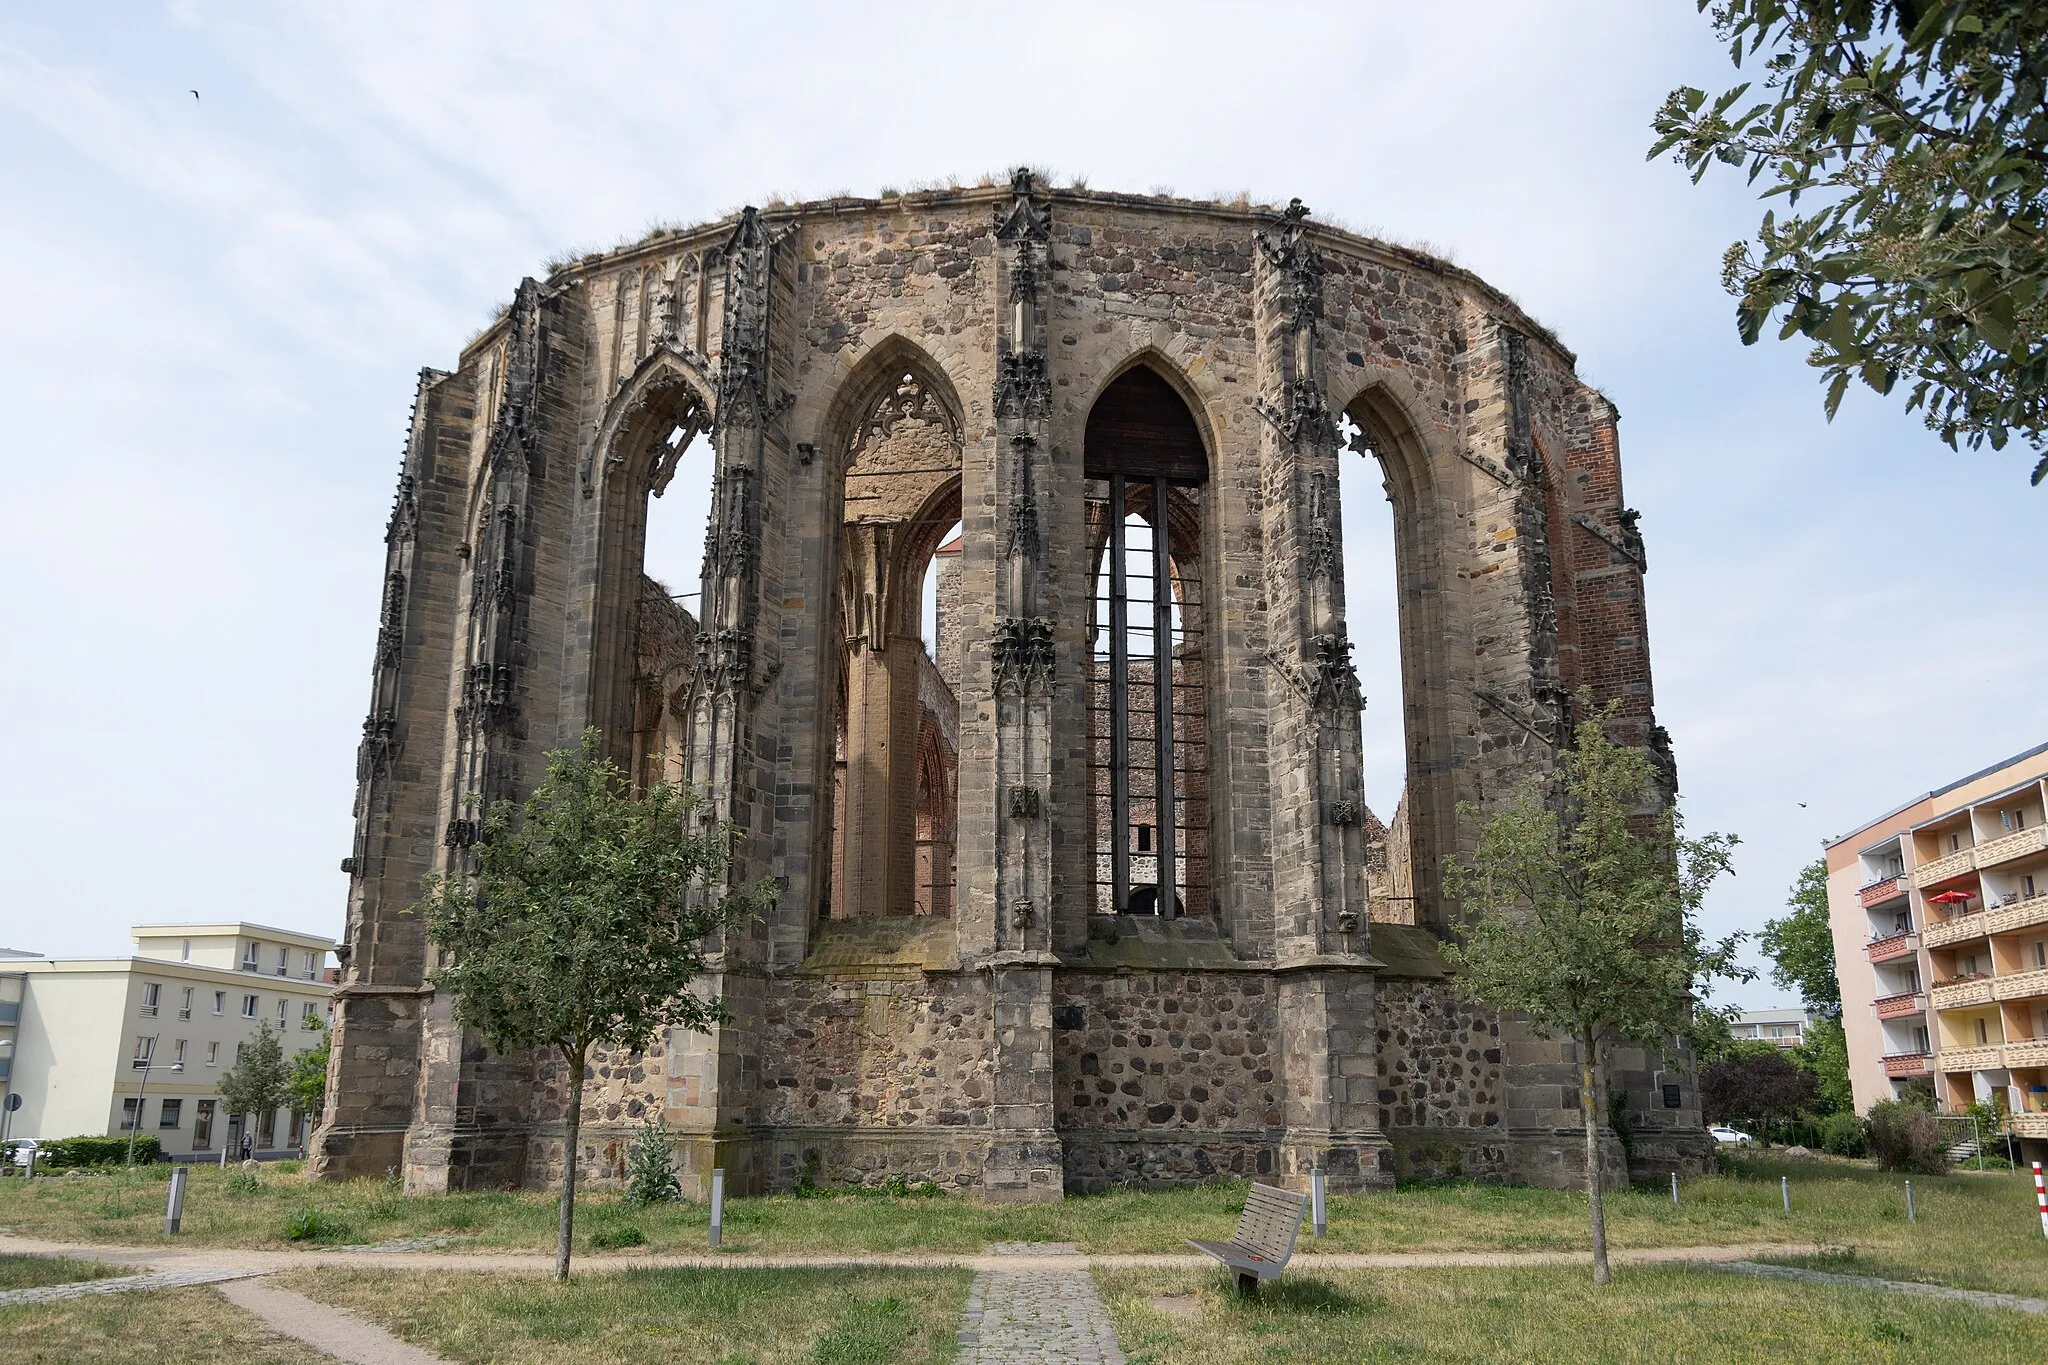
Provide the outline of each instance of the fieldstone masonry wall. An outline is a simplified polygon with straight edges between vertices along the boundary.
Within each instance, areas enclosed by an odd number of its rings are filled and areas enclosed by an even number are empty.
[[[553,749],[595,724],[637,773],[702,784],[747,837],[734,878],[777,885],[775,911],[724,943],[705,990],[724,998],[732,1022],[598,1062],[582,1098],[589,1174],[612,1179],[644,1114],[664,1114],[691,1182],[722,1166],[737,1190],[927,1178],[999,1199],[1244,1172],[1299,1183],[1320,1166],[1341,1189],[1448,1171],[1568,1184],[1577,1126],[1573,1056],[1459,999],[1433,947],[1455,922],[1433,872],[1473,840],[1458,803],[1491,809],[1555,764],[1577,686],[1622,703],[1621,736],[1654,752],[1667,798],[1677,780],[1652,704],[1636,515],[1623,505],[1614,408],[1575,376],[1572,354],[1500,292],[1442,260],[1318,225],[1306,212],[1059,189],[1021,172],[1007,185],[790,205],[647,239],[522,283],[503,321],[467,347],[454,371],[423,370],[391,521],[359,785],[329,1110],[312,1143],[318,1173],[373,1176],[401,1164],[412,1189],[555,1181],[563,1163],[559,1061],[492,1054],[424,983],[433,954],[411,905],[423,876],[462,865],[475,834],[470,802],[523,796]],[[1095,912],[1088,706],[1097,548],[1089,535],[1088,418],[1101,394],[1136,365],[1164,380],[1204,446],[1178,547],[1203,595],[1196,675],[1210,890],[1171,922]],[[853,875],[835,803],[841,730],[877,870],[902,861],[905,782],[891,678],[913,676],[919,575],[957,514],[961,545],[946,561],[943,674],[957,698],[956,897],[918,917],[895,872]],[[1357,747],[1358,690],[1345,618],[1338,460],[1377,459],[1394,503],[1403,696],[1371,700],[1404,718],[1408,784],[1391,830],[1368,824]],[[647,499],[677,476],[676,453],[705,432],[716,450],[705,563],[692,617],[650,596],[641,571]],[[1639,1166],[1706,1161],[1690,1066],[1620,1051],[1605,1064],[1628,1107]],[[909,423],[928,436],[873,467],[874,438]],[[845,725],[850,687],[885,724]]]

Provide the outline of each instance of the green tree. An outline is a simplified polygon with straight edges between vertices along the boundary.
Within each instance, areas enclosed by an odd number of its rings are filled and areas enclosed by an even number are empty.
[[[1798,989],[1809,1012],[1828,1018],[1838,1018],[1842,1007],[1827,900],[1827,867],[1824,859],[1818,859],[1801,869],[1788,899],[1789,915],[1767,921],[1759,940],[1764,951],[1773,960],[1772,978],[1781,988]]]
[[[1830,419],[1853,378],[1884,395],[1903,378],[1913,383],[1908,403],[1946,443],[2001,448],[2014,435],[2039,450],[2048,445],[2048,7],[2037,0],[1698,0],[1737,66],[1762,60],[1764,97],[1748,102],[1749,82],[1714,97],[1690,86],[1673,91],[1655,116],[1652,158],[1670,151],[1700,179],[1714,163],[1747,167],[1750,182],[1768,181],[1764,197],[1783,197],[1788,216],[1766,212],[1755,241],[1732,245],[1724,260],[1724,284],[1737,298],[1737,329],[1747,345],[1777,316],[1782,340],[1799,333],[1814,344],[1808,362],[1823,371]],[[2032,469],[2035,485],[2048,476],[2048,453]]]
[[[1792,1050],[1795,1061],[1815,1078],[1817,1089],[1814,1104],[1817,1112],[1823,1115],[1853,1111],[1854,1105],[1844,1027],[1838,1018],[1820,1017],[1809,1021],[1802,1044]]]
[[[703,939],[758,914],[773,898],[767,887],[721,893],[736,837],[730,826],[700,823],[701,796],[660,782],[636,796],[626,776],[604,756],[598,730],[585,730],[580,747],[550,752],[544,780],[524,803],[497,802],[483,816],[472,869],[429,881],[419,907],[447,961],[429,976],[434,987],[452,993],[457,1021],[476,1029],[499,1052],[551,1047],[564,1062],[567,1135],[560,1200],[556,1275],[569,1274],[583,1080],[594,1045],[644,1050],[662,1027],[708,1028],[723,1017],[720,1003],[690,990],[705,966]]]
[[[219,1080],[218,1089],[222,1106],[227,1116],[248,1115],[249,1125],[244,1131],[254,1131],[260,1115],[271,1114],[291,1101],[287,1069],[278,1035],[272,1031],[267,1021],[261,1021],[255,1038],[246,1045],[233,1065]]]
[[[1551,785],[1527,790],[1484,823],[1472,862],[1449,862],[1444,882],[1468,915],[1459,939],[1446,950],[1467,991],[1500,1009],[1521,1014],[1543,1035],[1576,1042],[1596,1284],[1609,1282],[1598,1139],[1603,1097],[1599,1058],[1602,1045],[1625,1041],[1660,1047],[1689,1032],[1696,991],[1710,978],[1744,976],[1734,962],[1740,935],[1709,944],[1696,921],[1706,889],[1729,867],[1733,836],[1684,837],[1675,809],[1648,814],[1652,766],[1645,751],[1611,743],[1589,692],[1582,691],[1580,723]],[[1476,822],[1479,812],[1464,804],[1461,817]]]
[[[316,1119],[323,1113],[327,1074],[331,1055],[331,1035],[324,1020],[315,1015],[308,1015],[301,1020],[302,1029],[319,1034],[318,1042],[296,1053],[290,1058],[287,1069],[287,1087],[293,1108],[310,1119]]]

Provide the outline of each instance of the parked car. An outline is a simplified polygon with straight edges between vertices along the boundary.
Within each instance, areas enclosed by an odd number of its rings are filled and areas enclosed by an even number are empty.
[[[1754,1142],[1751,1135],[1725,1125],[1711,1125],[1708,1130],[1718,1143],[1724,1145],[1750,1145]]]
[[[40,1145],[38,1139],[8,1139],[8,1146],[12,1148],[11,1156],[14,1164],[26,1168],[30,1163],[31,1158]]]

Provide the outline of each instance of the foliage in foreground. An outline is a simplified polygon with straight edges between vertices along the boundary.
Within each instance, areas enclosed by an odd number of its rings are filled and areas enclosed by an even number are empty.
[[[1484,823],[1473,861],[1446,866],[1445,886],[1469,914],[1460,940],[1445,950],[1468,992],[1498,1008],[1522,1014],[1540,1033],[1576,1042],[1596,1283],[1608,1279],[1597,1129],[1603,1114],[1600,1047],[1618,1041],[1665,1047],[1690,1029],[1696,992],[1708,979],[1744,975],[1734,962],[1739,936],[1709,944],[1696,919],[1707,888],[1728,868],[1733,836],[1685,837],[1675,809],[1642,814],[1651,792],[1651,763],[1644,751],[1614,744],[1604,730],[1613,709],[1602,711],[1582,689],[1573,746],[1563,753],[1552,790],[1528,790]],[[1464,804],[1461,818],[1477,823],[1477,809]]]
[[[1935,1116],[1929,1109],[1906,1101],[1882,1100],[1872,1105],[1867,1117],[1869,1149],[1883,1171],[1939,1173],[1947,1169],[1945,1150]]]
[[[634,1207],[673,1202],[681,1198],[682,1192],[674,1170],[670,1132],[658,1114],[649,1113],[631,1153],[625,1201]]]
[[[239,1115],[253,1116],[242,1131],[253,1138],[261,1121],[254,1116],[269,1114],[291,1102],[288,1071],[278,1036],[266,1020],[260,1022],[255,1038],[248,1043],[230,1069],[219,1078],[218,1087],[223,1118]]]
[[[1747,166],[1750,182],[1768,181],[1764,197],[1783,197],[1788,214],[1766,213],[1754,243],[1736,243],[1724,258],[1724,284],[1738,298],[1737,325],[1744,343],[1754,343],[1768,319],[1781,317],[1780,339],[1802,335],[1814,344],[1808,362],[1823,371],[1830,419],[1853,378],[1884,395],[1904,378],[1913,384],[1908,403],[1946,443],[2002,448],[2013,435],[2040,450],[2048,442],[2048,16],[2039,0],[1698,0],[1737,66],[1762,59],[1764,97],[1745,104],[1749,82],[1713,98],[1690,86],[1673,91],[1655,116],[1653,158],[1670,151],[1700,179],[1712,165]],[[2033,469],[2034,484],[2048,477],[2048,454]]]
[[[458,1021],[477,1029],[498,1052],[550,1047],[564,1062],[567,1129],[557,1245],[557,1276],[567,1278],[571,1254],[583,1082],[593,1046],[645,1050],[662,1027],[707,1029],[723,1016],[719,1003],[692,992],[705,963],[705,939],[753,918],[771,902],[771,889],[726,890],[736,833],[730,826],[701,824],[702,796],[661,782],[636,795],[627,776],[605,755],[599,731],[590,729],[578,748],[550,751],[545,778],[523,804],[497,802],[484,813],[470,870],[430,879],[422,903],[431,938],[447,959],[429,978],[436,989],[453,993]]]
[[[130,1144],[129,1136],[83,1135],[75,1137],[42,1142],[37,1149],[36,1164],[39,1171],[123,1165],[127,1160]],[[139,1164],[155,1163],[164,1160],[160,1138],[152,1134],[142,1134],[133,1138],[134,1161]]]

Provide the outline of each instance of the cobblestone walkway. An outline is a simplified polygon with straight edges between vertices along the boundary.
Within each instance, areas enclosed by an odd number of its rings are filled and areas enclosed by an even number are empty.
[[[1002,1243],[986,1248],[988,1256],[1060,1258],[1046,1269],[982,1270],[974,1278],[958,1338],[961,1349],[956,1365],[1125,1365],[1113,1328],[1085,1264],[1074,1244],[1034,1243]]]
[[[52,1302],[88,1296],[212,1284],[258,1276],[268,1272],[262,1270],[227,1267],[203,1267],[168,1272],[116,1277],[0,1292],[0,1307]]]

